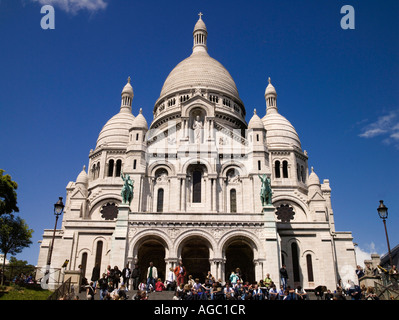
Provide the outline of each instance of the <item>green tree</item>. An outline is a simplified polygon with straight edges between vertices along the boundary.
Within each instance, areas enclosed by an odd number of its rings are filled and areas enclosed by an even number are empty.
[[[18,188],[18,184],[14,181],[12,181],[10,174],[3,175],[4,171],[3,169],[0,169],[0,216],[4,214],[12,214],[12,212],[19,212],[19,208],[17,206],[17,195],[15,190]]]
[[[2,274],[4,274],[5,262],[7,254],[14,255],[21,252],[23,248],[28,247],[32,243],[31,239],[33,230],[29,228],[25,221],[19,217],[15,217],[11,215],[4,215],[0,217],[0,251],[4,254],[4,258],[2,270]],[[3,285],[3,276],[0,283]]]

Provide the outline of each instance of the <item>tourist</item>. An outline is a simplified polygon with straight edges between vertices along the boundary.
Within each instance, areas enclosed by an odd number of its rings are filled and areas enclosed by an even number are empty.
[[[183,265],[183,263],[180,259],[179,265],[175,267],[174,272],[174,273],[176,276],[177,282],[178,287],[180,284],[185,282],[186,270],[186,269]]]
[[[112,280],[108,282],[108,284],[107,293],[110,294],[114,289],[114,285]]]
[[[118,266],[114,266],[113,278],[114,282],[114,287],[117,288],[119,287],[120,279],[120,278],[122,275],[121,271],[119,270]]]
[[[94,285],[93,281],[92,283],[91,281],[90,284],[86,286],[86,296],[87,300],[94,300],[94,298],[96,291]]]
[[[195,281],[192,277],[192,275],[189,275],[188,280],[188,285],[190,285],[192,287],[194,285]]]
[[[359,265],[357,265],[356,274],[358,278],[359,279],[364,276],[364,272],[361,266]]]
[[[147,292],[154,289],[155,285],[155,279],[159,278],[158,277],[158,274],[157,269],[154,265],[153,262],[150,262],[150,264],[147,270]]]
[[[138,285],[138,290],[142,291],[145,290],[146,290],[147,286],[146,281],[144,278],[141,283],[140,281],[139,287]]]
[[[139,280],[141,276],[141,272],[139,267],[138,264],[135,264],[135,265],[134,269],[133,269],[131,274],[133,290],[138,290],[139,284]]]
[[[364,296],[365,300],[379,300],[378,296],[375,294],[374,289],[373,287],[369,286],[366,291]]]
[[[286,265],[284,264],[283,264],[281,269],[280,267],[280,277],[284,290],[287,288],[288,273],[286,269]]]
[[[126,300],[130,297],[126,294],[127,289],[125,285],[123,283],[118,290],[117,293],[117,294],[120,300]]]
[[[264,280],[265,285],[267,288],[268,289],[270,288],[273,281],[272,280],[270,277],[270,274],[268,273],[267,272],[266,277]]]
[[[278,300],[278,298],[279,292],[278,292],[275,284],[273,283],[269,291],[268,290],[269,299],[272,300]]]
[[[264,299],[264,295],[261,289],[258,285],[259,284],[254,284],[252,291],[252,296],[254,300],[262,300]]]
[[[113,281],[113,279],[111,279],[111,273],[113,272],[110,265],[108,265],[105,274],[106,272],[106,276],[108,280],[108,282]]]
[[[397,265],[392,265],[392,267],[389,271],[389,276],[391,281],[394,282],[398,280],[398,276],[399,276],[398,270],[396,266]]]
[[[169,268],[169,271],[166,280],[166,290],[171,291],[171,290],[174,291],[176,286],[175,274],[173,270],[173,268]]]
[[[239,278],[242,282],[242,279],[243,281],[241,272],[240,268],[236,268],[235,273]]]
[[[210,280],[208,279],[206,279],[204,284],[202,286],[204,295],[206,295],[206,299],[208,299],[210,296],[211,287]]]
[[[316,287],[314,291],[315,293],[315,297],[316,295],[317,300],[321,300],[323,297],[325,290],[326,292],[326,287],[321,285],[320,285]]]
[[[107,293],[108,287],[108,281],[105,273],[103,273],[101,278],[98,281],[97,285],[99,289],[100,296],[100,300],[103,300]]]
[[[126,286],[126,291],[130,290],[129,289],[129,283],[131,275],[131,269],[129,268],[129,264],[127,263],[125,268],[123,269],[121,275],[122,273],[122,284]]]
[[[232,271],[230,276],[229,279],[232,286],[234,286],[237,282],[238,279],[239,281],[239,276],[237,275],[236,274],[234,271]]]
[[[164,284],[161,280],[161,278],[158,278],[156,283],[155,286],[155,290],[156,292],[160,292],[166,289]]]
[[[326,294],[325,292],[324,299],[327,300],[334,300],[334,296],[331,292],[331,290],[327,289]]]
[[[297,299],[298,300],[302,301],[307,299],[307,294],[305,290],[300,286],[297,286],[297,289],[296,287],[295,292]]]
[[[284,300],[284,290],[285,292],[283,285],[280,285],[280,289],[278,291],[278,300]]]
[[[229,283],[226,283],[225,288],[224,287],[223,292],[226,299],[226,296],[227,294],[232,295],[234,295],[234,290],[230,285]]]
[[[94,288],[95,287],[97,286],[97,281],[99,280],[100,276],[100,267],[98,263],[96,263],[94,267],[93,266],[91,281],[93,281]]]

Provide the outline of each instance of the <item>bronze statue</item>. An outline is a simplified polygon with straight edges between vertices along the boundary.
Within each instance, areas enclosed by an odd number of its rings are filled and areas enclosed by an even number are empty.
[[[260,197],[262,202],[262,206],[269,205],[273,204],[272,203],[272,196],[271,183],[270,178],[265,175],[267,174],[263,174],[263,176],[258,175],[261,180],[262,184],[260,192]]]
[[[130,179],[130,177],[128,174],[124,175],[122,171],[121,173],[121,177],[124,182],[121,193],[122,199],[122,204],[128,204],[130,205],[133,198],[134,193],[133,192],[133,188],[134,181]]]

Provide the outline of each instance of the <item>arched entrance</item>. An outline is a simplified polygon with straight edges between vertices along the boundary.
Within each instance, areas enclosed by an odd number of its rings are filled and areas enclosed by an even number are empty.
[[[210,269],[209,256],[209,245],[208,241],[201,237],[191,237],[183,242],[181,246],[181,251],[180,256],[187,271],[187,276],[192,275],[193,279],[198,278],[203,283],[207,274]]]
[[[254,249],[252,244],[247,239],[243,238],[233,238],[225,247],[225,256],[226,260],[225,267],[225,280],[228,281],[230,276],[231,272],[239,268],[241,272],[241,276],[244,282],[247,281],[251,283],[256,281],[255,276],[254,254],[253,251]]]
[[[157,269],[158,273],[158,277],[164,281],[166,273],[165,256],[165,248],[163,243],[159,240],[155,238],[145,239],[147,240],[142,241],[138,249],[137,258],[137,263],[141,271],[141,277],[140,281],[144,279],[146,280],[147,270],[151,261],[153,264]]]

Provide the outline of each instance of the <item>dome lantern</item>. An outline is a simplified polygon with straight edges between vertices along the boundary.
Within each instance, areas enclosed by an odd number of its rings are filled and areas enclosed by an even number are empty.
[[[132,106],[132,102],[134,95],[133,89],[130,83],[131,77],[130,79],[130,75],[127,80],[128,81],[126,85],[124,87],[121,94],[121,111],[124,110],[131,112]]]
[[[271,79],[269,76],[268,81],[269,83],[267,87],[266,86],[265,94],[266,106],[267,106],[266,110],[267,114],[269,112],[277,112],[277,105],[276,101],[277,99],[277,95],[276,91],[274,87],[271,83]]]
[[[207,52],[207,44],[206,46],[207,38],[207,29],[205,24],[203,20],[202,21],[202,16],[203,14],[201,12],[198,14],[199,18],[194,28],[193,35],[193,44],[194,42],[193,49],[193,53],[202,51],[203,52]]]

